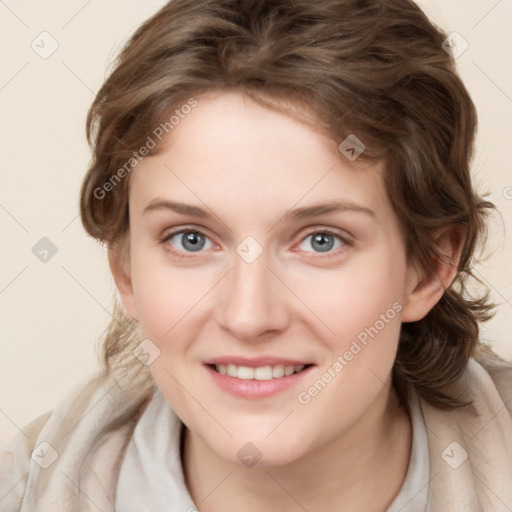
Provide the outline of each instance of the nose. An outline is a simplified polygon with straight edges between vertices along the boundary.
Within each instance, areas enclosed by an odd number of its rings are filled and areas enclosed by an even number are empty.
[[[274,335],[286,329],[290,321],[290,313],[286,302],[287,298],[285,286],[267,266],[268,263],[264,253],[255,261],[249,264],[236,254],[233,269],[225,278],[217,305],[217,318],[220,325],[223,329],[229,331],[233,337],[248,342],[256,342],[268,339],[268,335]]]

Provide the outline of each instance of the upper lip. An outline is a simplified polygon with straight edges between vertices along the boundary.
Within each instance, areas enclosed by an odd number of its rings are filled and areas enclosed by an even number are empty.
[[[295,366],[313,364],[309,361],[297,360],[272,356],[247,357],[235,356],[221,356],[212,358],[204,361],[204,364],[210,365],[229,364],[233,364],[237,366],[254,367],[283,365],[286,366]]]

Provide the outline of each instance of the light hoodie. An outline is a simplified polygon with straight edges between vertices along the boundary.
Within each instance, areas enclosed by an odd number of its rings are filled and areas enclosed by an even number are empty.
[[[157,393],[156,385],[136,367],[105,374],[98,374],[84,380],[51,410],[40,416],[27,426],[0,453],[0,512],[114,512],[120,471],[138,423]],[[512,512],[512,364],[483,353],[476,359],[470,359],[465,375],[455,384],[454,393],[469,391],[473,404],[450,410],[442,410],[429,404],[418,396],[414,397],[421,408],[428,444],[428,460],[429,474],[427,512]],[[167,470],[174,486],[173,501],[166,510],[189,512],[196,509],[185,486],[179,455],[175,449],[174,462]],[[172,412],[166,415],[174,427],[168,447],[176,446],[182,424]],[[128,470],[147,478],[141,465]],[[164,512],[158,506],[154,512]],[[402,512],[409,512],[406,504]]]

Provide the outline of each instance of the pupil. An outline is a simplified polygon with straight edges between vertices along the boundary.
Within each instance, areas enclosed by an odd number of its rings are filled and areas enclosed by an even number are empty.
[[[317,245],[315,248],[322,252],[325,252],[333,248],[334,240],[332,236],[324,233],[320,233],[313,237],[313,246]]]
[[[203,248],[205,241],[199,233],[189,233],[182,236],[183,245],[184,247],[193,251],[197,251]]]

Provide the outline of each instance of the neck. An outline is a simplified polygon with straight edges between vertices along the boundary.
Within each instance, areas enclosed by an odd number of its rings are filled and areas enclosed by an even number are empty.
[[[405,478],[410,457],[412,430],[408,414],[399,403],[395,392],[384,387],[382,394],[350,430],[324,444],[301,458],[285,465],[247,468],[229,463],[214,453],[196,436],[187,429],[184,440],[183,461],[186,482],[192,497],[200,512],[213,512],[223,510],[242,510],[253,512],[296,508],[310,510],[319,510],[327,508],[338,510],[385,511],[399,491]]]

